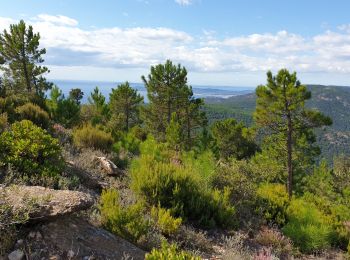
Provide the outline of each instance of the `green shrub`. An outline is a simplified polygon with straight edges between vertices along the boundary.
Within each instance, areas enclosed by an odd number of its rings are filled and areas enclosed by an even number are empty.
[[[329,248],[332,244],[334,240],[335,236],[332,226],[330,223],[330,219],[317,209],[315,205],[306,201],[302,199],[295,199],[291,201],[291,202],[286,212],[288,218],[288,222],[283,229],[283,233],[290,238],[291,238],[295,245],[300,248],[301,251],[307,253],[315,252]]]
[[[147,145],[141,145],[141,155],[139,159],[134,160],[131,166],[131,186],[135,193],[145,199],[152,205],[161,207],[170,210],[173,216],[180,217],[185,221],[192,221],[199,225],[204,227],[223,226],[227,227],[234,224],[234,209],[230,203],[228,190],[222,191],[210,189],[206,185],[196,167],[172,163],[167,157],[167,153],[163,146],[150,140]]]
[[[73,135],[73,140],[75,145],[80,148],[92,148],[106,151],[110,150],[113,143],[113,139],[110,133],[107,133],[97,128],[90,125],[86,125],[82,127],[74,130]]]
[[[0,114],[0,133],[1,133],[7,128],[8,124],[8,120],[7,113],[4,113]]]
[[[133,242],[138,242],[140,238],[145,237],[150,227],[149,221],[145,220],[143,213],[144,208],[142,203],[134,204],[126,207],[122,207],[120,201],[119,195],[117,191],[111,189],[109,190],[104,190],[101,195],[99,207],[101,212],[101,217],[102,223],[105,228],[113,233]]]
[[[170,210],[161,208],[159,207],[155,207],[153,206],[151,210],[151,215],[161,232],[166,235],[170,235],[176,233],[178,230],[182,222],[182,218],[175,218],[171,216]]]
[[[167,242],[163,242],[161,248],[159,249],[153,249],[150,253],[146,254],[145,259],[148,260],[199,260],[202,258],[193,255],[185,251],[181,251],[176,244],[169,245]]]
[[[258,212],[262,214],[264,218],[270,223],[274,223],[280,225],[278,226],[283,226],[286,222],[286,213],[285,213],[289,203],[289,199],[286,190],[285,186],[281,184],[266,183],[261,185],[257,190],[257,208]]]
[[[216,169],[216,161],[214,155],[211,151],[205,151],[199,154],[194,153],[196,152],[190,151],[192,152],[186,152],[182,154],[181,159],[183,164],[188,168],[193,168],[194,171],[199,173],[200,174],[199,178],[203,180],[207,186],[211,185],[211,182],[214,176]]]
[[[127,132],[129,133],[124,134],[120,137],[118,142],[113,145],[113,150],[118,153],[119,153],[123,150],[131,153],[135,155],[139,154],[139,149],[141,141],[141,140],[136,137],[133,133]]]
[[[18,116],[20,120],[29,120],[36,124],[37,125],[43,128],[47,128],[49,124],[49,114],[37,105],[32,103],[27,103],[21,106],[17,107],[16,107],[15,111]]]
[[[1,152],[0,157],[0,165],[5,166],[10,166],[15,170],[24,178],[35,179],[40,182],[40,179],[47,177],[56,178],[63,171],[64,163],[61,154],[61,150],[58,141],[50,136],[46,131],[35,125],[31,121],[23,120],[23,121],[12,124],[9,130],[3,132],[0,136],[0,148]]]

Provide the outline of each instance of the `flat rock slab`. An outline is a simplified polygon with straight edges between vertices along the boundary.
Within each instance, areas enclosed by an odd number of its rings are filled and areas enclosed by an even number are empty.
[[[77,191],[63,190],[55,190],[38,186],[21,186],[13,185],[15,186],[4,187],[0,187],[0,203],[4,202],[12,206],[14,210],[26,208],[30,208],[30,213],[29,215],[30,219],[47,219],[59,216],[70,214],[78,211],[87,209],[93,205],[94,201],[93,197],[89,194]]]
[[[45,248],[47,252],[39,257],[44,257],[45,259],[49,259],[55,255],[59,256],[59,259],[130,259],[139,260],[144,259],[145,255],[145,252],[131,243],[121,238],[114,235],[103,229],[94,226],[85,220],[74,216],[67,216],[41,226],[36,229],[42,234],[42,239],[38,240],[33,238],[31,250],[33,252],[43,252],[39,249]]]

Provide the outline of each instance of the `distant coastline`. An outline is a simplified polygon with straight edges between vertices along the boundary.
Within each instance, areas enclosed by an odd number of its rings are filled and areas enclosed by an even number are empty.
[[[112,88],[116,88],[121,82],[99,81],[75,80],[57,80],[50,80],[60,88],[65,95],[68,95],[69,91],[73,88],[80,88],[84,93],[83,102],[87,102],[87,98],[95,87],[98,86],[103,95],[108,99]],[[220,98],[228,98],[234,96],[246,94],[254,92],[255,87],[229,86],[213,86],[197,85],[193,85],[192,88],[193,88],[194,96],[201,98],[213,97]],[[140,94],[145,97],[145,101],[147,102],[147,95],[146,90],[143,83],[130,83],[131,86],[139,91]]]

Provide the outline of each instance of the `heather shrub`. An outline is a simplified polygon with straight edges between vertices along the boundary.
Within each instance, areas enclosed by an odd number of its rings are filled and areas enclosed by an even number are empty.
[[[176,218],[172,217],[172,216],[169,209],[164,209],[160,207],[156,207],[154,205],[151,209],[151,216],[152,218],[155,222],[157,227],[158,227],[162,234],[167,235],[169,235],[168,236],[177,232],[182,222],[182,218]]]
[[[99,207],[101,214],[101,220],[104,227],[111,232],[124,238],[132,242],[138,242],[141,238],[146,236],[150,227],[149,221],[144,218],[143,210],[144,210],[143,204],[139,202],[135,204],[122,207],[119,195],[117,191],[112,189],[104,190],[101,195]]]
[[[330,218],[326,216],[312,204],[302,199],[293,199],[291,202],[286,212],[288,220],[288,222],[282,229],[284,234],[290,238],[293,242],[302,252],[309,253],[327,249],[333,244],[335,237],[335,233],[330,222]]]
[[[27,101],[28,103],[28,97],[24,97],[23,95],[10,95],[4,98],[0,97],[0,114],[5,113],[7,113],[8,118],[9,122],[13,122],[16,118],[15,108],[19,106],[24,105]]]
[[[145,259],[148,260],[198,260],[202,258],[192,255],[192,254],[185,251],[180,250],[176,244],[171,244],[170,246],[167,242],[163,242],[161,248],[159,249],[154,249],[149,253],[146,254]]]
[[[256,195],[257,185],[255,175],[250,168],[250,162],[243,160],[240,161],[233,159],[228,162],[222,162],[218,164],[211,179],[212,185],[217,188],[222,189],[226,187],[230,187],[230,195],[229,195],[231,203],[235,206],[237,219],[240,227],[254,228],[260,226],[262,218],[257,214],[255,214],[256,204]]]
[[[0,133],[2,133],[8,126],[8,120],[7,113],[3,113],[1,114],[0,115]]]
[[[10,166],[17,172],[19,173],[21,178],[28,179],[28,183],[32,180],[37,183],[40,182],[40,178],[57,178],[60,173],[62,172],[64,165],[61,154],[61,150],[58,141],[50,136],[46,131],[35,125],[30,121],[24,120],[13,124],[12,124],[9,130],[7,130],[0,135],[0,149],[2,153],[0,155],[0,163],[2,167]]]
[[[146,200],[152,205],[161,207],[169,210],[174,217],[180,217],[185,221],[191,221],[201,226],[206,227],[223,226],[228,227],[234,225],[234,209],[229,200],[229,191],[226,189],[223,191],[211,189],[206,186],[200,174],[196,168],[171,162],[164,146],[155,143],[154,139],[150,139],[145,147],[145,144],[141,145],[141,154],[140,158],[134,160],[131,166],[131,187],[135,193]]]
[[[247,246],[245,245],[245,241],[248,239],[247,234],[237,232],[231,236],[227,237],[223,237],[223,246],[225,250],[224,251],[222,255],[222,259],[225,260],[247,260],[256,259],[258,258],[251,256],[251,252]]]
[[[19,120],[29,120],[33,122],[35,124],[43,128],[47,128],[49,124],[50,119],[48,113],[42,109],[42,108],[35,104],[31,103],[27,103],[23,105],[16,107],[15,111],[18,116]]]
[[[186,250],[195,251],[208,252],[212,252],[213,249],[211,240],[207,237],[207,232],[200,229],[195,229],[194,227],[187,225],[182,225],[177,232],[174,237],[176,242],[181,248],[185,248]]]
[[[291,241],[282,234],[278,230],[265,227],[263,227],[256,236],[255,241],[261,245],[268,248],[271,248],[273,253],[277,256],[282,259],[287,259],[292,253],[293,247]]]
[[[267,183],[260,185],[257,190],[257,210],[259,214],[261,214],[268,223],[276,224],[282,227],[286,222],[286,210],[288,206],[289,202],[289,198],[284,185],[278,184]]]
[[[110,133],[107,133],[91,125],[86,125],[76,129],[73,132],[73,141],[76,146],[80,148],[92,148],[107,151],[111,149],[114,140],[113,139]]]

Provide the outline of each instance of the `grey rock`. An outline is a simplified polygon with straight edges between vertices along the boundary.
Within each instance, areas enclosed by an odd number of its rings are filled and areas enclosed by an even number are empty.
[[[8,255],[8,259],[11,260],[22,260],[24,257],[25,256],[23,251],[18,249],[19,250],[16,250],[12,252]]]

